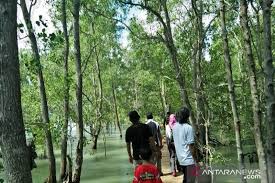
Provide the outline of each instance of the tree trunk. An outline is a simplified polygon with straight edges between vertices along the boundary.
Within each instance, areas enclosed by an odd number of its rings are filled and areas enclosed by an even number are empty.
[[[3,164],[6,177],[8,183],[32,183],[32,179],[30,165],[30,159],[26,144],[25,130],[22,113],[21,103],[20,80],[19,61],[18,57],[17,34],[17,0],[10,0],[8,1],[0,1],[0,94],[1,92],[0,101],[0,145],[2,152]]]
[[[118,110],[116,96],[114,85],[112,80],[112,94],[114,103],[115,113],[117,125],[119,129],[120,137],[121,139],[122,137],[122,133],[119,117]]]
[[[95,106],[97,107],[96,112],[96,119],[98,122],[99,123],[98,128],[96,131],[96,134],[94,136],[94,142],[93,149],[96,150],[97,148],[98,137],[99,137],[101,131],[102,125],[102,104],[103,100],[102,87],[101,73],[100,68],[98,55],[97,50],[95,45],[96,62],[97,73],[99,82],[98,94],[99,99],[99,103],[97,101],[96,104],[98,104],[98,105]],[[95,93],[97,93],[96,90]]]
[[[101,130],[99,128],[96,133],[98,133],[95,135],[94,136],[94,143],[92,148],[93,150],[97,150],[97,146],[98,140],[99,135],[98,134],[99,134]]]
[[[272,45],[271,22],[271,14],[272,0],[263,0],[262,4],[263,14],[264,36],[264,64],[265,80],[265,84],[266,106],[266,111],[267,109],[266,118],[268,139],[267,141],[268,147],[267,156],[268,164],[269,182],[271,183],[275,183],[275,104],[274,81],[274,69],[272,55]]]
[[[256,35],[257,37],[255,41],[257,45],[256,47],[256,51],[259,65],[262,70],[263,66],[263,37],[262,33],[263,31],[261,26],[260,17],[260,13],[259,15],[260,8],[255,7],[253,1],[250,1],[251,5],[251,6],[255,12],[256,22],[257,22],[256,25]]]
[[[259,167],[261,171],[261,183],[267,183],[268,181],[267,167],[265,151],[264,151],[262,135],[261,130],[261,115],[259,97],[257,85],[256,71],[254,59],[252,51],[251,42],[251,34],[250,29],[248,25],[247,5],[247,1],[245,0],[240,0],[240,19],[242,31],[243,33],[246,58],[249,77],[251,91],[251,95],[253,106],[253,114],[255,142],[259,161]]]
[[[180,93],[183,105],[187,105],[185,106],[191,111],[190,118],[192,125],[194,127],[196,134],[198,131],[198,129],[196,125],[195,124],[195,117],[193,112],[192,111],[192,107],[188,97],[188,94],[185,85],[185,79],[180,67],[178,59],[178,53],[174,43],[173,38],[171,27],[171,24],[169,14],[167,7],[166,1],[163,1],[162,7],[163,5],[165,15],[166,23],[164,28],[165,44],[168,50],[175,70],[176,78],[180,88]]]
[[[159,81],[160,91],[160,97],[163,111],[163,115],[162,116],[164,120],[163,121],[162,128],[165,129],[166,123],[166,116],[167,112],[171,112],[169,108],[168,107],[167,103],[166,94],[165,79],[162,77],[161,76]]]
[[[69,46],[69,38],[67,28],[67,24],[66,5],[66,0],[62,0],[62,8],[61,6],[62,12],[62,21],[61,19],[62,24],[64,37],[65,41],[64,50],[64,90],[65,88],[64,95],[64,122],[62,130],[62,136],[61,153],[61,157],[60,176],[60,180],[63,180],[66,174],[67,160],[67,150],[68,130],[69,110],[69,81],[68,66]]]
[[[234,82],[233,80],[232,69],[230,53],[228,41],[226,24],[225,13],[226,12],[224,0],[220,0],[220,5],[221,7],[220,11],[221,25],[223,41],[224,54],[224,58],[227,76],[229,94],[231,105],[234,120],[235,134],[237,151],[237,155],[239,163],[239,169],[244,171],[245,169],[244,159],[243,152],[241,137],[241,133],[240,120],[237,106]],[[244,175],[241,175],[241,179],[243,183],[247,183],[246,179],[244,179]]]
[[[95,89],[95,92],[96,100],[99,99],[99,104],[97,101],[96,104],[96,108],[97,106],[96,113],[96,120],[98,121],[99,125],[96,133],[95,136],[94,144],[93,149],[97,149],[97,146],[98,138],[100,134],[102,126],[102,114],[103,96],[103,88],[101,76],[101,71],[99,61],[99,57],[97,47],[95,44],[94,49],[94,50],[96,58],[96,67],[98,80],[99,84],[98,92],[98,96],[97,98],[97,93]],[[95,34],[95,30],[94,27],[96,26],[92,26],[93,34]]]
[[[83,106],[82,101],[83,103],[82,96],[82,88],[83,90],[82,81],[82,74],[81,63],[80,42],[80,36],[79,29],[80,31],[79,21],[80,1],[81,0],[74,0],[73,3],[73,11],[74,23],[73,21],[74,27],[74,50],[75,56],[76,76],[76,82],[77,82],[76,86],[77,112],[76,110],[77,120],[77,128],[78,140],[76,150],[76,155],[74,172],[73,177],[73,183],[78,183],[80,182],[81,174],[83,159]]]
[[[206,145],[206,137],[205,120],[204,122],[205,116],[205,112],[203,98],[203,85],[201,69],[201,64],[203,55],[203,47],[204,43],[203,32],[203,24],[202,20],[203,12],[203,5],[201,0],[199,2],[199,4],[200,8],[198,9],[195,1],[192,2],[192,6],[196,16],[196,23],[195,28],[197,33],[197,37],[194,45],[193,50],[192,58],[194,66],[193,67],[193,77],[194,81],[193,84],[195,96],[196,106],[196,123],[199,129],[197,135],[202,145]]]
[[[160,91],[161,102],[163,111],[163,116],[164,118],[167,112],[168,112],[167,109],[166,93],[165,81],[163,77],[161,77],[159,81]]]
[[[52,137],[49,125],[50,125],[50,122],[48,108],[46,92],[43,75],[42,68],[40,61],[40,57],[36,38],[34,32],[34,31],[30,17],[30,15],[27,8],[25,0],[20,0],[20,3],[24,19],[27,27],[29,39],[30,39],[32,49],[37,67],[36,68],[38,79],[40,93],[41,103],[42,114],[43,122],[48,125],[45,129],[46,137],[46,141],[47,151],[49,162],[49,173],[48,182],[51,183],[56,183],[56,164],[54,152],[53,148]]]

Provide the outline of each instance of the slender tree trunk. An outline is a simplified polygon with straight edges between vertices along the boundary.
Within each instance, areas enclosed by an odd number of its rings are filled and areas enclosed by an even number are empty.
[[[76,88],[77,109],[76,113],[77,117],[77,130],[78,140],[76,149],[76,153],[75,166],[73,176],[73,183],[78,183],[80,182],[81,174],[83,159],[83,106],[82,101],[83,103],[82,94],[83,85],[82,82],[82,74],[81,63],[80,42],[80,36],[79,29],[80,31],[79,21],[80,1],[81,0],[74,0],[73,2],[74,32],[74,50],[75,56],[76,76],[77,74],[76,81],[77,81]]]
[[[134,90],[135,100],[133,100],[133,103],[134,109],[138,110],[140,106],[139,104],[138,91],[138,86],[137,79],[136,78],[132,79],[134,80]]]
[[[199,8],[197,7],[197,3],[196,1],[192,1],[192,6],[196,16],[195,33],[197,31],[195,44],[194,44],[192,53],[193,67],[193,84],[195,96],[196,106],[196,125],[198,126],[199,130],[197,134],[199,140],[202,145],[206,145],[206,134],[205,120],[204,122],[205,116],[205,110],[203,98],[203,85],[201,69],[201,64],[203,56],[203,48],[204,44],[203,31],[203,24],[202,20],[203,16],[203,4],[201,0],[199,2]]]
[[[197,111],[196,112],[197,114],[199,113],[198,104],[198,94],[199,96],[198,86],[197,81],[198,83],[197,76],[198,75],[197,72],[198,63],[197,58],[197,48],[198,48],[196,44],[194,44],[192,51],[192,55],[193,71],[193,88],[195,99]],[[198,117],[200,116],[197,115],[196,118],[195,125],[196,125],[198,129],[196,134],[196,138],[201,140],[200,135],[201,137],[201,133],[199,129],[200,129],[200,121]]]
[[[235,89],[232,72],[232,67],[230,53],[228,41],[226,24],[225,13],[226,12],[224,0],[220,0],[220,4],[221,8],[220,11],[221,25],[223,41],[224,54],[224,58],[227,76],[229,94],[231,105],[234,120],[235,134],[237,151],[237,155],[239,163],[239,166],[240,170],[245,170],[243,151],[241,137],[241,133],[240,120],[237,105],[236,98]],[[244,175],[241,175],[241,179],[243,183],[244,183],[248,182],[244,179]]]
[[[256,35],[257,37],[255,41],[257,45],[256,47],[256,51],[258,59],[258,62],[261,69],[263,68],[263,36],[262,32],[263,32],[261,25],[260,18],[260,13],[259,15],[260,8],[254,6],[254,1],[250,1],[252,7],[255,12],[256,20]]]
[[[61,159],[60,174],[60,178],[62,181],[66,174],[67,164],[67,150],[68,130],[69,110],[69,81],[68,66],[69,46],[69,38],[67,28],[67,23],[66,4],[66,0],[62,0],[62,8],[61,6],[62,12],[62,24],[64,37],[65,41],[64,50],[64,90],[65,88],[64,95],[64,122],[62,130],[62,135],[61,154]]]
[[[267,156],[268,164],[269,182],[271,183],[275,183],[275,109],[274,76],[274,72],[275,72],[273,64],[272,51],[272,45],[271,22],[271,14],[272,0],[263,0],[262,4],[263,14],[264,36],[264,62],[265,82],[265,86],[266,104],[267,114],[266,112],[267,118],[266,117],[267,129],[268,138],[267,143],[268,147]]]
[[[98,94],[99,99],[99,103],[97,102],[97,120],[99,124],[98,127],[97,131],[95,135],[95,139],[93,149],[97,149],[97,146],[98,138],[100,134],[102,126],[102,112],[103,96],[103,88],[101,76],[101,71],[99,62],[99,58],[97,48],[97,46],[95,46],[94,51],[95,51],[96,59],[96,63],[97,75],[99,83]],[[95,33],[95,31],[93,28],[93,33]],[[94,29],[94,26],[93,27]]]
[[[101,75],[101,71],[99,61],[99,55],[97,47],[95,42],[94,49],[95,56],[97,76],[99,86],[98,91],[98,95],[95,87],[95,91],[96,105],[96,119],[98,122],[99,123],[98,128],[95,135],[94,136],[94,142],[93,149],[97,149],[97,146],[98,138],[100,134],[102,126],[102,115],[103,97],[103,87]],[[92,23],[92,31],[94,35],[95,33],[95,27],[93,21]],[[97,81],[94,81],[94,85],[96,82]],[[99,99],[99,103],[98,101]]]
[[[176,78],[177,81],[180,89],[180,94],[182,102],[182,104],[189,108],[191,112],[190,116],[190,120],[194,128],[196,133],[198,132],[198,128],[196,124],[195,123],[195,118],[190,101],[189,100],[188,93],[186,89],[185,82],[185,78],[183,73],[182,73],[178,59],[178,54],[177,49],[174,43],[173,38],[171,26],[171,23],[167,6],[167,0],[161,0],[161,7],[163,10],[165,18],[165,21],[163,17],[162,19],[162,13],[158,12],[151,7],[148,6],[147,3],[141,4],[135,3],[131,1],[122,1],[121,3],[123,4],[135,6],[140,7],[155,15],[157,19],[162,26],[164,31],[164,37],[161,37],[161,39],[164,43],[169,53],[172,63],[174,67]]]
[[[176,77],[176,79],[179,85],[180,89],[180,93],[183,105],[184,105],[192,111],[192,107],[188,97],[188,95],[185,84],[185,79],[180,67],[178,59],[178,53],[174,43],[173,38],[171,27],[171,23],[168,10],[167,7],[166,0],[164,0],[162,5],[164,9],[165,17],[166,21],[166,25],[164,28],[165,44],[169,52],[175,71]],[[191,112],[190,119],[192,124],[194,128],[196,133],[198,132],[198,128],[195,124],[195,117],[193,112]]]
[[[112,80],[112,94],[114,103],[115,113],[117,125],[119,129],[120,134],[120,138],[122,138],[122,133],[119,117],[118,110],[116,96],[114,85]]]
[[[258,88],[260,89],[264,89],[264,78],[263,59],[264,61],[263,54],[263,26],[261,25],[260,16],[260,7],[261,6],[257,5],[255,7],[254,2],[258,5],[257,1],[250,0],[250,2],[251,6],[255,13],[256,22],[255,35],[255,43],[253,43],[254,47],[255,47],[255,51],[257,58],[258,63],[260,67],[260,74],[258,74]],[[261,110],[265,110],[265,95],[264,90],[260,90],[259,93],[259,98],[261,106]],[[252,36],[252,40],[253,42],[253,38]],[[264,116],[263,119],[265,118]],[[252,22],[251,24],[253,24]],[[253,26],[252,28],[254,28]]]
[[[46,137],[46,141],[47,151],[49,162],[49,173],[48,182],[51,183],[56,183],[56,164],[54,152],[51,132],[49,127],[50,123],[48,107],[47,100],[46,92],[43,75],[42,68],[40,61],[40,57],[36,38],[34,32],[34,31],[30,17],[30,15],[27,8],[25,0],[20,0],[20,3],[23,14],[24,19],[27,27],[29,39],[30,39],[32,49],[34,56],[35,61],[37,64],[37,68],[36,68],[38,79],[40,93],[41,103],[42,115],[43,121],[47,126],[45,129]]]
[[[206,152],[205,157],[206,155],[205,159],[207,160],[205,161],[206,167],[212,166],[211,165],[211,154],[209,142],[209,134],[210,120],[210,116],[211,114],[209,110],[208,114],[209,113],[207,120],[205,120],[205,135],[204,133],[206,142],[205,144],[206,148]]]
[[[0,1],[0,95],[0,147],[2,151],[3,164],[6,177],[8,183],[32,183],[32,179],[30,165],[30,159],[26,144],[25,129],[23,121],[21,102],[20,81],[19,61],[18,57],[17,34],[17,0],[10,0],[8,1]]]
[[[160,88],[160,93],[161,101],[163,110],[163,114],[164,118],[166,114],[167,111],[168,113],[167,108],[166,94],[165,87],[165,82],[163,78],[161,78],[159,82]]]
[[[94,144],[93,142],[92,149],[97,149],[97,138],[98,140],[97,132],[98,134],[97,128],[97,124],[96,122],[99,117],[98,104],[98,98],[99,98],[97,89],[97,85],[95,76],[96,74],[94,73],[91,78],[92,78],[93,91],[95,100],[95,108],[96,106],[95,115],[95,120],[94,125],[91,125],[90,128],[91,131],[93,136],[92,135],[93,140]]]
[[[257,85],[257,81],[255,63],[252,51],[251,42],[251,34],[250,29],[248,25],[247,5],[247,1],[245,0],[240,0],[240,19],[242,31],[243,32],[245,51],[249,76],[250,85],[251,91],[251,96],[253,104],[253,113],[255,140],[259,162],[259,167],[261,171],[261,183],[268,183],[267,165],[265,151],[264,151],[262,135],[261,130],[261,115],[259,97]]]

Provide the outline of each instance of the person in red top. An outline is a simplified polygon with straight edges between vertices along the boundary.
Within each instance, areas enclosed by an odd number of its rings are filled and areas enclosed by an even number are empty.
[[[132,183],[162,183],[159,172],[156,166],[150,162],[150,160],[152,157],[152,152],[150,149],[146,148],[142,148],[141,150],[140,148],[139,155],[140,157],[143,161],[143,163],[136,168],[134,174],[134,178]]]

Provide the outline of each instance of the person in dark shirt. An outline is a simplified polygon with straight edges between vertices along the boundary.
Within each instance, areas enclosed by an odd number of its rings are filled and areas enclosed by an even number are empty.
[[[156,154],[157,154],[157,150],[155,145],[155,141],[148,125],[139,122],[140,118],[140,117],[137,111],[132,111],[127,115],[129,115],[129,119],[132,123],[132,124],[126,131],[125,139],[127,146],[127,150],[129,158],[129,162],[133,164],[135,169],[140,163],[141,165],[142,161],[139,156],[139,153],[140,149],[149,148]]]
[[[161,150],[163,146],[162,143],[162,136],[159,124],[153,118],[153,114],[150,112],[148,112],[147,115],[147,120],[146,124],[149,126],[153,136],[155,140],[155,144],[157,148],[158,152],[158,154],[161,154]],[[161,156],[155,157],[153,155],[153,161],[156,165],[161,176],[163,175],[162,171],[161,160]]]

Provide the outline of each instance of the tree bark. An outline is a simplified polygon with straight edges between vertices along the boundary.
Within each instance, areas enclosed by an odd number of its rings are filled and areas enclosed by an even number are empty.
[[[264,36],[264,41],[263,39],[264,45],[264,51],[263,49],[264,55],[264,62],[265,84],[266,106],[266,118],[268,139],[267,142],[268,147],[267,154],[268,165],[269,181],[271,183],[275,183],[275,104],[274,81],[274,70],[272,54],[272,45],[271,22],[271,14],[272,0],[263,0],[262,3],[263,14]]]
[[[162,14],[155,10],[146,3],[142,4],[135,3],[131,1],[119,1],[123,4],[140,7],[145,10],[146,10],[151,13],[154,14],[157,19],[162,26],[164,31],[164,38],[162,35],[160,39],[162,40],[166,47],[169,53],[172,63],[174,67],[176,78],[177,81],[180,89],[180,94],[182,102],[182,104],[191,110],[190,119],[192,126],[193,126],[196,133],[197,133],[198,129],[196,124],[195,126],[195,121],[196,121],[195,117],[193,113],[191,104],[189,100],[188,94],[186,88],[185,78],[180,67],[180,65],[178,59],[178,54],[177,49],[174,43],[171,26],[171,23],[167,6],[167,0],[163,0],[159,2],[161,2],[161,9],[163,9],[165,18],[166,19],[162,18]]]
[[[56,164],[54,152],[53,148],[52,137],[50,129],[50,123],[48,107],[46,92],[43,75],[42,68],[40,61],[40,57],[37,42],[31,20],[30,15],[27,8],[25,0],[20,0],[20,3],[24,19],[27,27],[29,39],[30,39],[32,49],[34,56],[34,57],[36,64],[36,70],[38,78],[41,102],[42,115],[43,121],[47,126],[45,129],[46,137],[46,141],[47,151],[49,162],[49,174],[48,181],[50,183],[56,183]]]
[[[113,80],[112,82],[112,93],[114,104],[115,112],[116,120],[120,135],[120,138],[122,138],[122,131],[119,118],[118,110],[116,96],[114,85]]]
[[[77,111],[76,110],[77,117],[77,129],[78,139],[76,151],[76,155],[74,172],[73,177],[73,183],[78,183],[80,182],[81,174],[83,159],[83,105],[82,92],[83,88],[82,79],[81,58],[80,47],[80,35],[79,31],[80,31],[79,21],[80,1],[81,0],[74,0],[73,3],[73,11],[74,23],[73,21],[74,27],[74,50],[75,56],[76,76],[76,82],[77,80],[76,87]]]
[[[166,98],[165,85],[165,80],[162,78],[161,77],[159,81],[160,89],[160,94],[162,106],[163,112],[163,116],[165,117],[167,110],[166,112],[167,106]]]
[[[175,70],[176,78],[180,88],[180,93],[183,105],[186,105],[187,109],[188,107],[190,111],[192,111],[192,107],[188,97],[188,95],[185,84],[185,79],[183,74],[180,68],[180,65],[178,59],[178,54],[177,49],[174,43],[171,26],[171,23],[168,10],[167,8],[167,4],[166,0],[164,0],[162,3],[163,8],[165,16],[166,24],[163,25],[164,28],[165,44],[168,50]],[[190,120],[194,128],[196,133],[198,132],[198,128],[196,124],[195,126],[195,122],[196,120],[193,112],[191,112],[190,116]]]
[[[246,0],[240,0],[240,21],[243,34],[245,48],[244,49],[246,56],[247,65],[249,77],[250,86],[251,90],[251,97],[253,105],[253,113],[254,129],[255,137],[254,135],[256,145],[259,162],[259,166],[261,173],[261,183],[267,183],[268,181],[267,167],[266,156],[263,145],[263,142],[261,128],[261,115],[259,97],[257,85],[257,81],[255,63],[252,51],[251,40],[251,34],[250,29],[248,25],[248,18],[247,11],[248,7],[247,2]]]
[[[30,159],[26,144],[25,129],[23,121],[21,102],[20,81],[19,61],[18,56],[17,33],[17,0],[11,0],[7,1],[0,1],[0,95],[0,145],[2,152],[3,164],[7,183],[32,183],[32,179],[30,165]]]
[[[97,49],[95,46],[96,62],[97,74],[99,83],[98,94],[99,99],[99,103],[97,102],[96,101],[97,106],[96,113],[96,120],[97,120],[99,124],[98,128],[94,137],[95,137],[93,148],[93,149],[97,149],[97,146],[98,138],[100,134],[102,126],[102,109],[103,95],[102,91],[103,89],[101,77],[101,73],[100,68],[98,55],[97,50]]]
[[[199,140],[202,145],[206,145],[206,139],[204,139],[208,136],[204,133],[206,133],[205,121],[204,120],[206,116],[205,114],[205,110],[203,98],[203,85],[201,69],[201,61],[202,63],[204,41],[203,34],[203,24],[202,20],[203,12],[203,5],[201,0],[199,2],[199,9],[197,6],[197,2],[193,0],[192,2],[192,6],[196,16],[195,32],[197,32],[195,44],[194,44],[192,53],[193,67],[193,84],[195,96],[196,106],[196,126],[197,124],[199,130],[197,134]]]
[[[96,102],[97,105],[95,106],[97,107],[96,112],[96,120],[98,121],[99,125],[95,135],[95,139],[93,149],[97,149],[97,146],[98,138],[100,134],[102,126],[102,115],[103,97],[103,87],[101,75],[101,71],[99,61],[99,57],[98,52],[96,44],[94,47],[94,51],[96,60],[95,59],[96,63],[97,77],[99,86],[98,91],[98,96],[99,102]],[[92,26],[93,34],[95,34],[95,26]],[[95,96],[97,92],[95,90]]]
[[[237,151],[237,155],[239,163],[239,169],[244,171],[246,169],[245,168],[242,143],[241,138],[241,131],[240,120],[237,106],[234,82],[232,72],[232,67],[230,53],[228,41],[225,13],[226,12],[224,0],[220,0],[220,4],[221,8],[220,11],[221,25],[223,42],[224,56],[225,65],[227,76],[228,88],[231,105],[234,120],[235,134],[236,143]],[[243,183],[244,183],[248,182],[244,179],[244,175],[241,175],[241,179]]]
[[[67,164],[67,150],[68,130],[69,110],[69,79],[68,66],[69,46],[69,38],[67,28],[67,21],[66,4],[66,0],[62,0],[62,8],[61,6],[62,12],[62,21],[61,19],[63,29],[63,33],[65,41],[64,50],[64,90],[65,88],[64,95],[64,122],[62,130],[62,134],[61,153],[61,157],[60,176],[60,180],[63,180],[66,174]]]

